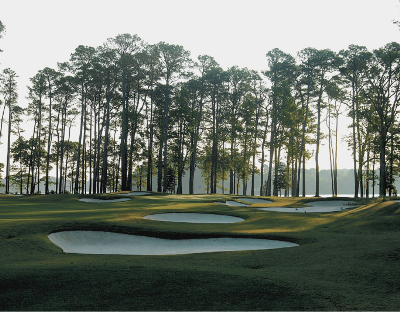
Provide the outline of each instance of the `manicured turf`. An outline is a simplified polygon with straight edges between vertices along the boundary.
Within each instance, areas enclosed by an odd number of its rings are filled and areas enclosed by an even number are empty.
[[[0,196],[0,310],[239,310],[400,310],[400,203],[389,201],[364,201],[360,207],[347,211],[332,213],[312,213],[298,214],[262,211],[255,209],[260,204],[254,204],[250,207],[239,207],[216,204],[234,198],[221,195],[160,195],[132,197],[132,201],[102,204],[79,202],[79,196],[65,195],[24,197]],[[47,235],[54,231],[87,229],[147,235],[163,238],[190,238],[227,236],[283,239],[298,243],[300,247],[259,251],[226,252],[168,256],[133,256],[65,254],[47,239]],[[188,212],[225,214],[245,218],[244,222],[228,224],[195,224],[162,222],[143,219],[144,215],[166,212]],[[272,206],[301,206],[309,199],[273,198]]]

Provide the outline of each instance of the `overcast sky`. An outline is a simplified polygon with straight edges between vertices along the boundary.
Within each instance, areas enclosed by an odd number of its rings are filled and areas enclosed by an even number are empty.
[[[115,0],[111,1],[97,0],[0,0],[0,19],[6,27],[6,32],[0,40],[0,70],[10,67],[19,75],[18,81],[21,106],[26,106],[27,87],[30,78],[45,67],[56,68],[58,62],[66,61],[78,45],[84,45],[96,47],[103,44],[109,38],[124,33],[136,34],[150,44],[162,41],[172,44],[179,44],[191,53],[193,59],[204,53],[211,56],[225,69],[234,65],[260,71],[267,69],[266,53],[274,48],[278,48],[295,56],[298,51],[308,47],[320,49],[327,48],[337,52],[353,44],[366,46],[370,50],[379,48],[392,41],[400,42],[400,31],[392,22],[400,19],[400,4],[398,0],[241,0]],[[339,168],[352,168],[351,155],[344,149],[339,162]],[[328,168],[329,162],[322,161],[321,168]],[[4,158],[0,154],[0,162]]]

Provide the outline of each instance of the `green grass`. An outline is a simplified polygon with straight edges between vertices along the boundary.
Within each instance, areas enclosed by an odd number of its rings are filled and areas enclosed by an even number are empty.
[[[114,203],[91,204],[78,201],[81,196],[65,195],[23,197],[0,196],[0,310],[216,310],[400,310],[400,203],[388,201],[361,201],[362,207],[337,213],[299,214],[261,211],[253,208],[261,205],[255,203],[250,207],[235,207],[214,203],[234,198],[222,195],[167,195],[133,196],[131,201]],[[299,247],[272,250],[211,253],[169,256],[132,256],[64,254],[61,249],[50,242],[47,237],[50,232],[76,229],[98,230],[147,235],[164,238],[231,236],[269,238],[280,238],[299,243]],[[177,211],[226,214],[246,218],[244,222],[229,224],[195,224],[160,222],[143,219],[146,214]],[[271,206],[303,206],[310,199],[272,198],[274,202]]]

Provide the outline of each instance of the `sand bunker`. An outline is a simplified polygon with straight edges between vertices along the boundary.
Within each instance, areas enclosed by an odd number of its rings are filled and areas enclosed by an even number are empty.
[[[132,192],[123,194],[119,194],[119,195],[128,196],[137,196],[150,195],[153,193],[149,192],[139,191],[136,191]]]
[[[161,214],[156,214],[148,215],[144,217],[146,219],[160,221],[174,222],[197,223],[235,223],[245,221],[245,219],[237,217],[225,215],[214,214],[192,213],[163,213]]]
[[[250,203],[255,204],[268,204],[273,202],[270,200],[259,198],[239,198],[240,201],[241,199],[241,201]]]
[[[80,198],[79,201],[91,203],[103,203],[118,202],[122,202],[132,200],[128,198],[110,199],[102,199],[84,198]]]
[[[267,211],[289,212],[292,213],[306,213],[329,212],[334,212],[341,211],[359,206],[355,203],[350,201],[343,201],[337,200],[339,201],[322,201],[310,202],[306,204],[312,206],[310,207],[295,208],[279,207],[258,208],[256,209]]]
[[[220,204],[224,204],[230,206],[242,206],[246,207],[250,206],[248,205],[234,201],[231,201],[229,200],[224,203],[222,202],[215,202],[213,203]]]
[[[62,248],[65,253],[94,254],[144,255],[170,255],[215,252],[254,250],[272,249],[299,246],[298,244],[287,242],[274,240],[243,238],[223,238],[191,239],[173,240],[142,236],[96,231],[65,231],[50,234],[48,237],[53,243]]]

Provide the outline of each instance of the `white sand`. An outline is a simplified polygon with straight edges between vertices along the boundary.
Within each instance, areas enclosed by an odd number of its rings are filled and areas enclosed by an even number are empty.
[[[163,213],[161,214],[154,214],[145,216],[144,219],[154,220],[159,221],[175,222],[196,223],[235,223],[245,221],[245,219],[237,217],[225,215],[213,214],[191,213]]]
[[[335,212],[357,207],[357,205],[350,201],[343,201],[337,200],[339,201],[319,201],[306,203],[312,207],[295,208],[279,207],[258,208],[256,209],[267,211],[289,212],[292,213],[305,213],[328,212]]]
[[[213,203],[220,204],[224,204],[230,206],[241,206],[246,207],[250,206],[248,205],[234,201],[231,201],[229,200],[224,203],[220,202],[215,202]]]
[[[132,255],[170,255],[213,252],[255,250],[272,249],[298,246],[297,244],[288,242],[274,240],[243,238],[222,238],[192,239],[172,240],[141,236],[97,231],[66,231],[62,232],[53,233],[48,236],[52,242],[62,248],[65,253],[94,254],[109,254]]]
[[[109,200],[105,199],[104,200],[102,199],[84,198],[83,198],[82,197],[79,201],[91,203],[103,203],[118,202],[122,202],[132,200],[128,198],[112,199]]]
[[[240,198],[238,199],[244,202],[259,204],[259,203],[262,204],[268,204],[273,202],[270,200],[259,198]]]

